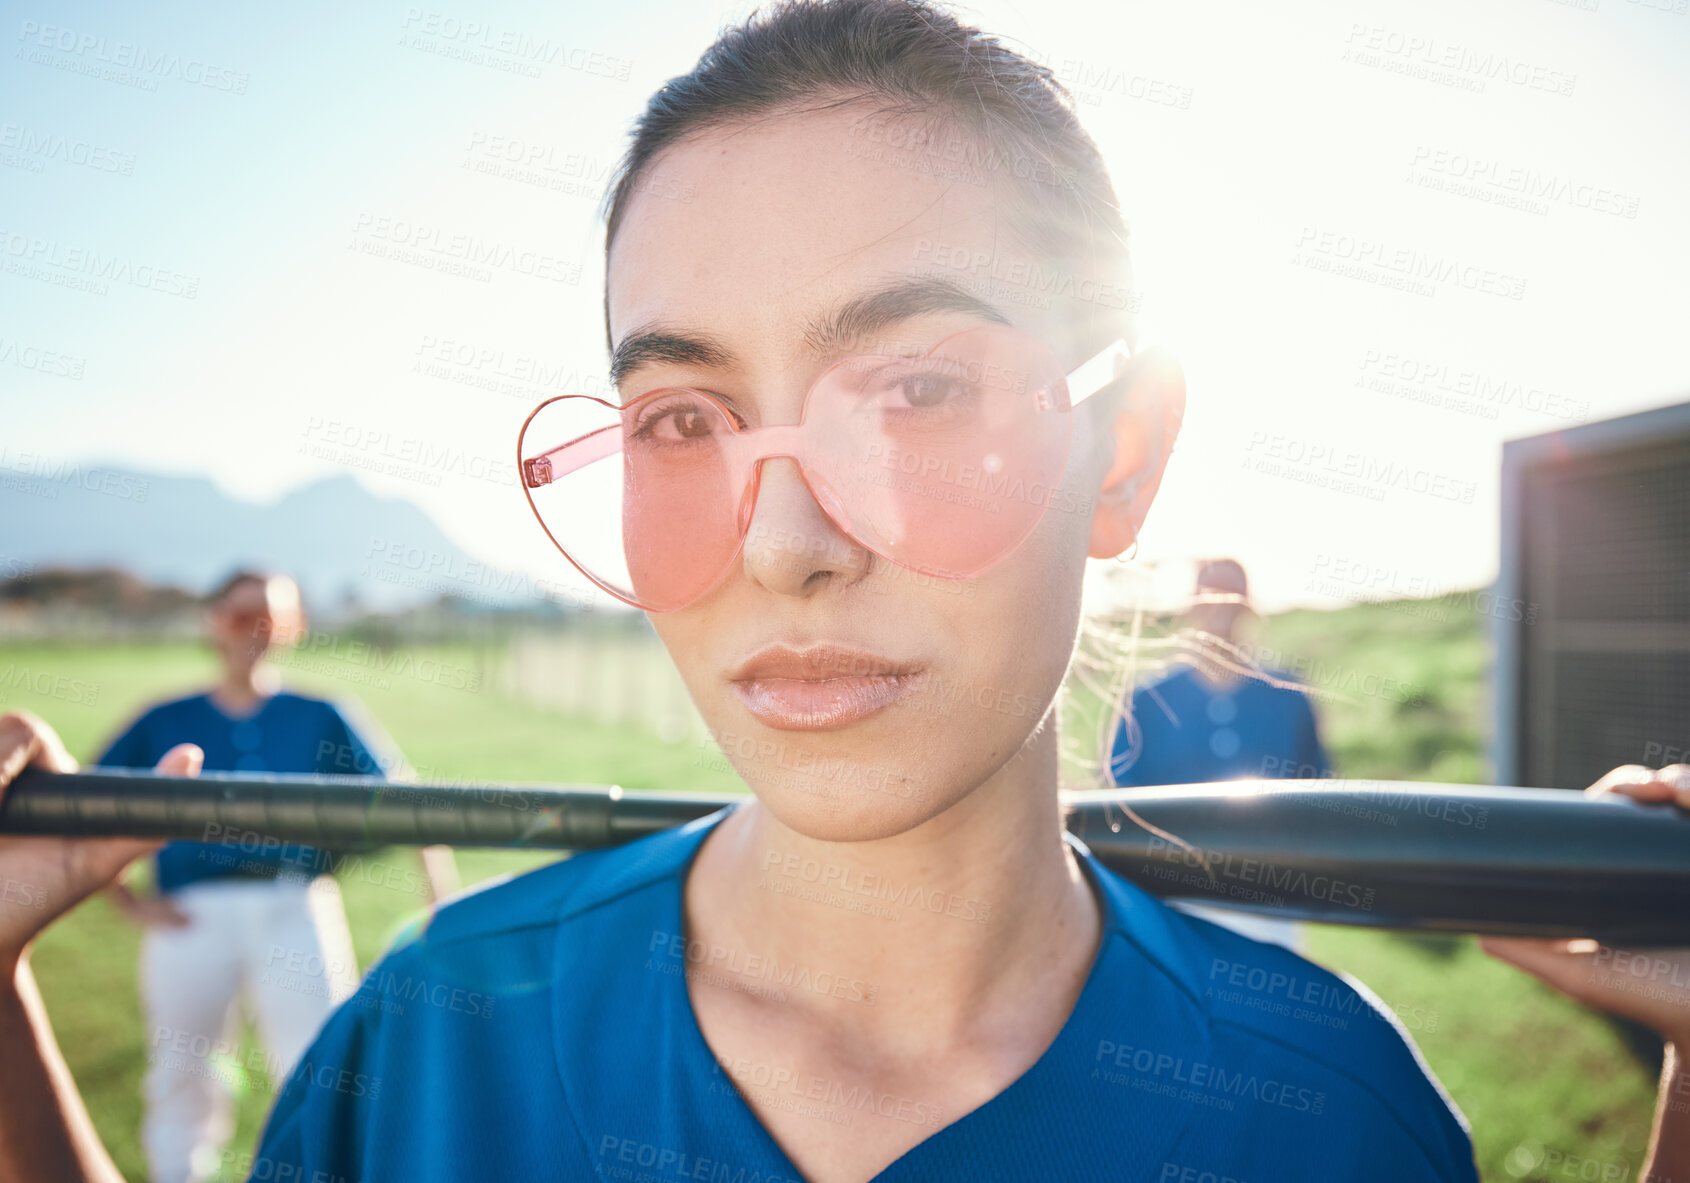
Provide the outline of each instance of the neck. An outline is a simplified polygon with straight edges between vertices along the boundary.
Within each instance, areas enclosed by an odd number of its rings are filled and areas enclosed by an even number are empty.
[[[956,804],[913,829],[886,839],[846,843],[812,839],[784,825],[760,802],[743,807],[718,826],[700,851],[686,886],[688,932],[700,957],[762,958],[846,984],[831,993],[788,992],[792,1004],[809,1007],[837,1027],[939,1048],[965,1043],[1033,997],[1077,996],[1101,936],[1101,912],[1083,871],[1062,836],[1055,727],[1045,727],[1004,767]],[[695,958],[688,969],[697,973],[713,968]],[[872,991],[874,1006],[861,1005],[863,995]]]
[[[245,668],[227,668],[223,679],[210,693],[217,704],[231,714],[246,714],[279,691],[279,677],[274,670],[261,662]]]

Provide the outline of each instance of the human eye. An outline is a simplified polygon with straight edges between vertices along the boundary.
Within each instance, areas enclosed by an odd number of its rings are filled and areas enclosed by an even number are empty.
[[[676,391],[641,402],[625,416],[626,434],[630,441],[647,446],[684,446],[708,440],[725,429],[722,413],[704,398],[690,392]]]
[[[866,385],[874,408],[885,414],[912,420],[949,420],[972,411],[980,399],[978,384],[965,366],[952,360],[927,358],[893,363],[880,368]]]

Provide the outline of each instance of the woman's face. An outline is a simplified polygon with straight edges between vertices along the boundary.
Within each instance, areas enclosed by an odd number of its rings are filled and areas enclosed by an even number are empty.
[[[946,581],[917,575],[862,548],[838,530],[819,507],[790,458],[766,460],[743,554],[724,581],[691,607],[651,617],[708,725],[742,777],[782,822],[817,839],[858,840],[901,834],[943,811],[1003,771],[1040,724],[1062,680],[1075,637],[1092,501],[1109,460],[1080,407],[1065,481],[1079,510],[1051,508],[1021,547],[974,580]],[[1025,277],[1040,260],[1024,252],[1006,226],[999,187],[945,180],[909,163],[943,160],[918,153],[884,159],[900,125],[848,110],[782,116],[685,139],[652,163],[665,185],[643,186],[624,213],[609,261],[608,308],[612,343],[655,332],[698,345],[650,350],[618,382],[624,400],[660,386],[695,386],[727,401],[749,427],[798,422],[806,389],[829,364],[851,354],[933,344],[949,334],[1001,318],[1049,345],[1068,371],[1109,342],[1077,339],[1077,316],[1015,300],[1031,289],[993,277]],[[939,276],[958,284],[956,293],[923,303],[888,299],[848,307],[897,283]]]

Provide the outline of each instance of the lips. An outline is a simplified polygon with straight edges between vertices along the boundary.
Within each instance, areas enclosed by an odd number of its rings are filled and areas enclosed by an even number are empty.
[[[923,678],[923,670],[915,663],[890,659],[874,653],[822,644],[801,650],[777,644],[758,651],[729,676],[732,689],[753,715],[768,726],[783,730],[808,731],[829,730],[847,726],[880,712],[914,690]]]

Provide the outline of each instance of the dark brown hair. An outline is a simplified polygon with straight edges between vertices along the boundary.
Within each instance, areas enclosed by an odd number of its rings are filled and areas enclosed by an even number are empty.
[[[949,124],[980,149],[969,157],[1001,181],[1010,197],[1011,223],[1028,244],[1062,266],[1115,270],[1126,284],[1128,231],[1099,151],[1076,118],[1071,97],[1050,70],[926,0],[783,0],[722,33],[689,74],[670,79],[650,98],[606,197],[606,260],[632,195],[659,154],[690,134],[788,111],[866,102],[882,115],[913,119],[935,129]]]
[[[232,572],[211,592],[206,596],[204,602],[208,605],[221,604],[238,587],[247,583],[267,584],[272,575],[270,573],[243,567]]]

